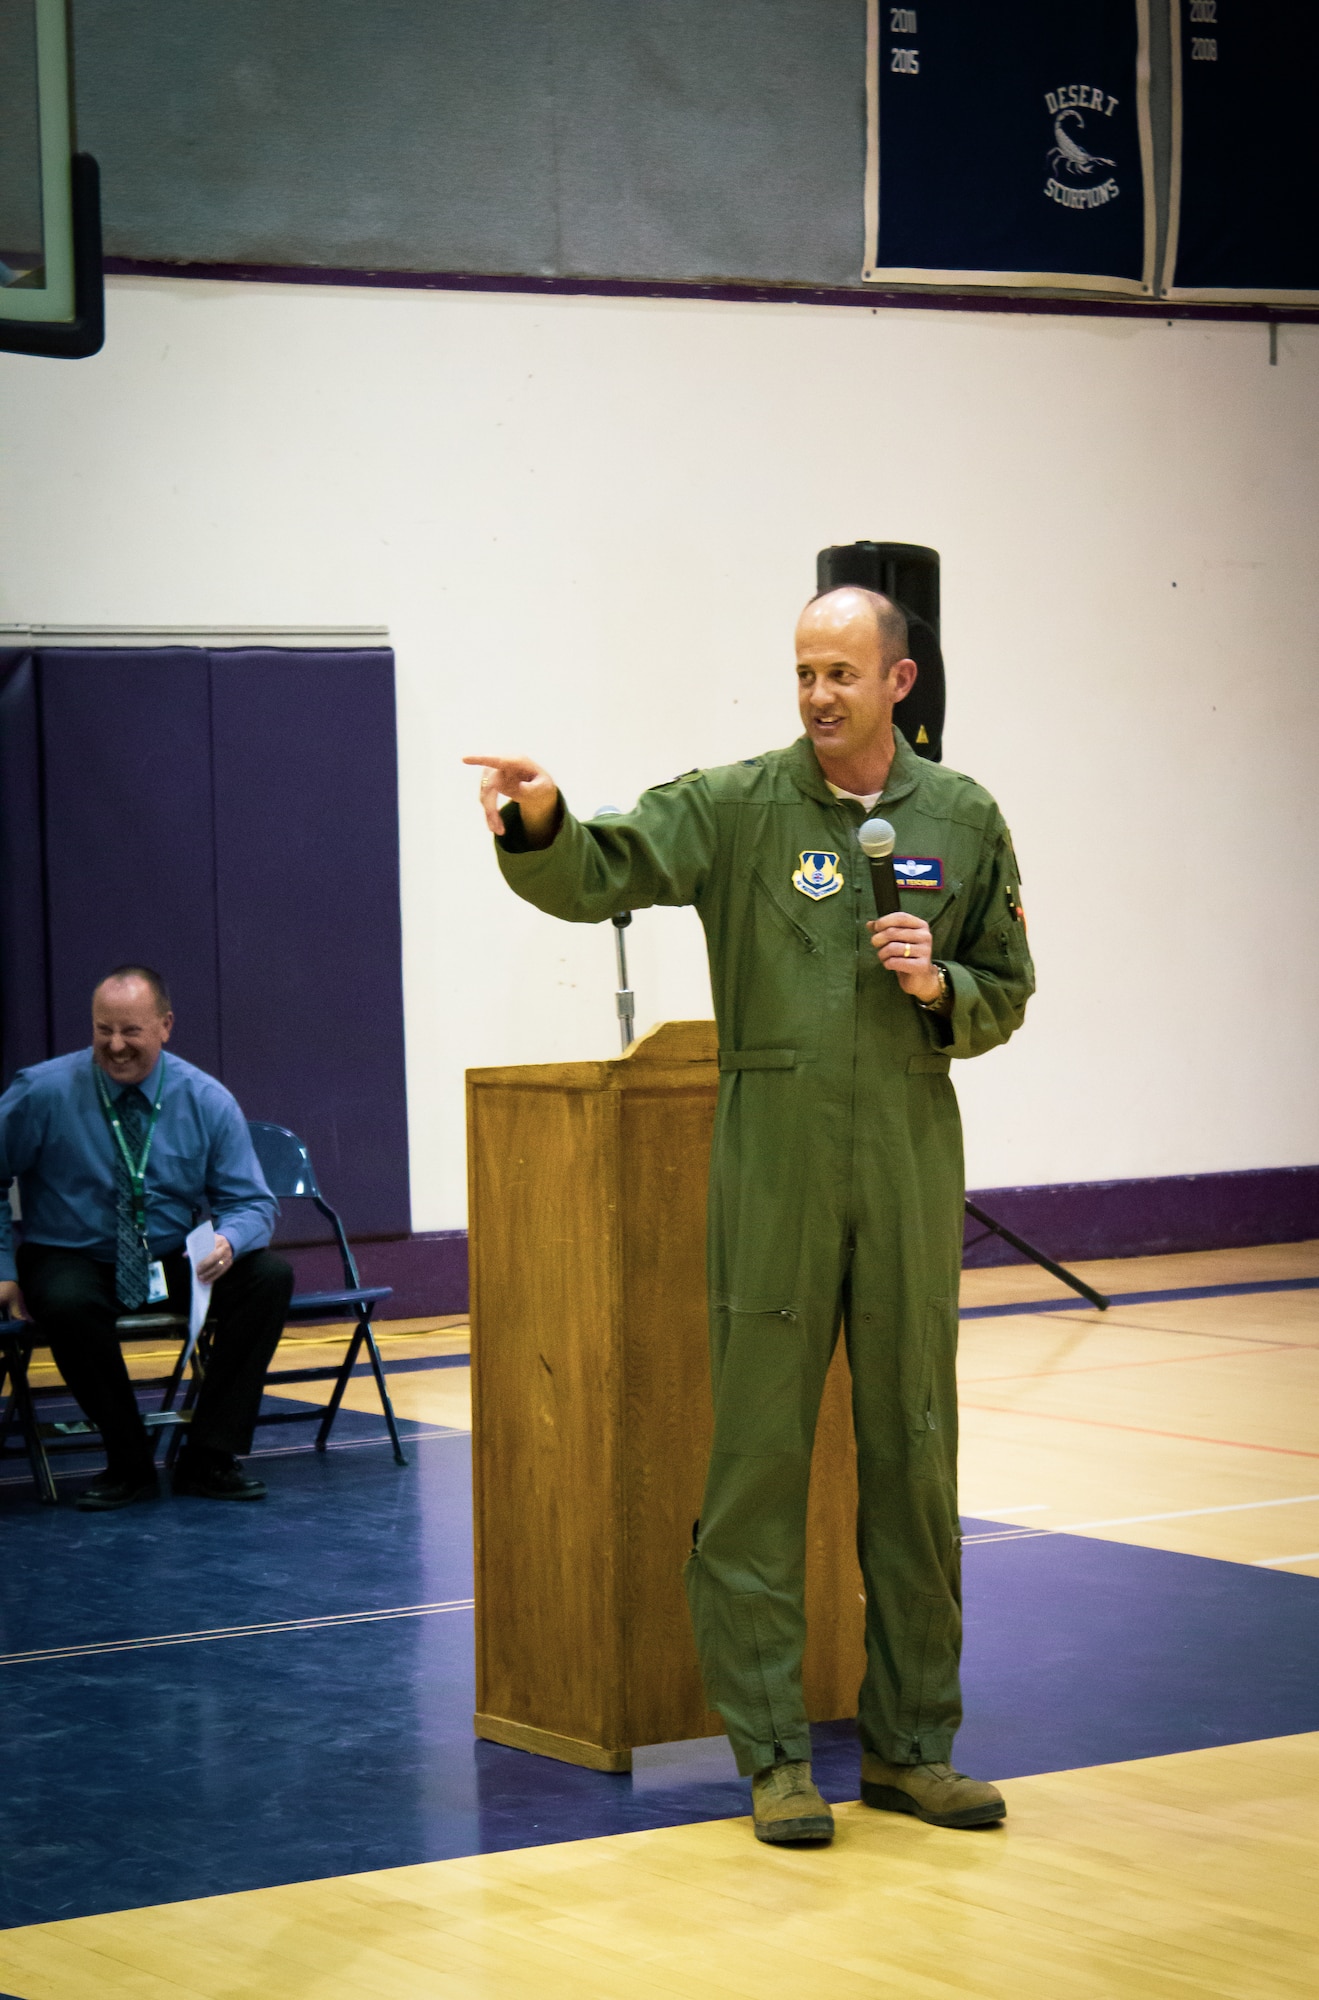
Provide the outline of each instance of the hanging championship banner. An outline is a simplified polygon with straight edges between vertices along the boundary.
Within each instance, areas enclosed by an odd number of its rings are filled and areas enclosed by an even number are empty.
[[[1011,7],[988,6],[984,0],[920,0],[908,7],[868,0],[868,116],[865,279],[872,282],[932,286],[1073,289],[1153,296],[1155,234],[1149,104],[1149,0],[1015,0]]]
[[[1319,304],[1319,237],[1312,190],[1315,148],[1313,95],[1319,68],[1319,7],[1296,0],[1169,0],[1172,45],[1173,149],[1169,233],[1164,269],[1166,296],[1182,299]]]

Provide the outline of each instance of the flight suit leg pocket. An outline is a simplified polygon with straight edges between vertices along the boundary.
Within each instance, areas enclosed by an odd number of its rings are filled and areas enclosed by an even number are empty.
[[[956,1308],[946,1299],[880,1298],[849,1314],[848,1340],[853,1382],[853,1411],[859,1454],[864,1462],[904,1465],[910,1477],[943,1467],[945,1434],[956,1437],[955,1381],[951,1406],[947,1386],[954,1377],[956,1342]]]
[[[900,1370],[903,1423],[910,1448],[921,1460],[932,1460],[928,1470],[935,1471],[945,1458],[945,1432],[956,1437],[956,1387],[955,1378],[957,1315],[956,1304],[945,1298],[927,1299],[918,1319],[914,1351],[904,1358],[906,1363]]]
[[[785,1455],[809,1460],[820,1398],[833,1344],[810,1333],[796,1306],[771,1307],[718,1304],[712,1306],[712,1380],[715,1421],[713,1452],[756,1457]]]

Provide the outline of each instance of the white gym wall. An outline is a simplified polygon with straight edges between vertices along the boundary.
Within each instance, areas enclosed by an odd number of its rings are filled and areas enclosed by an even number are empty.
[[[945,758],[994,790],[1016,835],[1041,990],[1014,1044],[958,1071],[973,1187],[1277,1166],[1319,1159],[1319,1090],[1311,1048],[1319,921],[1319,563],[1319,327],[1281,327],[1275,367],[1262,324],[571,298],[126,279],[108,282],[106,350],[74,365],[0,355],[1,621],[167,625],[387,624],[398,655],[405,972],[415,1228],[464,1221],[463,1069],[614,1053],[613,931],[556,925],[502,890],[461,752],[523,748],[549,766],[577,810],[630,803],[647,784],[787,741],[796,731],[790,635],[822,545],[865,537],[917,541],[941,550],[949,703]],[[628,934],[641,1025],[710,1011],[699,926],[692,912],[640,914]]]

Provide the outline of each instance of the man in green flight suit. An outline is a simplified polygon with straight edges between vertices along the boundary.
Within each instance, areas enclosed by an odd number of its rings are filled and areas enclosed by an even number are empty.
[[[806,734],[787,748],[654,787],[630,813],[586,824],[573,818],[551,777],[529,759],[483,757],[482,801],[505,878],[519,895],[558,918],[593,923],[649,905],[695,905],[706,932],[722,1069],[709,1184],[708,1274],[715,1431],[702,1512],[685,1579],[705,1681],[752,1791],[756,1835],[780,1843],[829,1839],[833,1816],[813,1783],[802,1680],[806,1498],[817,1410],[841,1320],[848,1345],[860,1491],[858,1543],[866,1592],[866,1672],[859,1698],[863,1801],[945,1826],[981,1826],[1004,1817],[1000,1793],[953,1770],[948,1759],[961,1716],[955,1364],[963,1197],[961,1130],[949,1063],[1002,1044],[1020,1024],[1034,983],[1009,832],[992,798],[969,778],[919,759],[892,722],[916,675],[901,611],[879,595],[845,587],[812,600],[796,628],[798,699]],[[903,908],[879,920],[858,829],[878,807],[896,831],[895,867]]]

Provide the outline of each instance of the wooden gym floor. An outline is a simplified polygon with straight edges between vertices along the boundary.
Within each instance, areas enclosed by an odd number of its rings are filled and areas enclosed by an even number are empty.
[[[978,1686],[1004,1689],[1024,1750],[1006,1784],[1010,1818],[1001,1832],[958,1835],[844,1804],[832,1849],[777,1853],[755,1845],[745,1817],[711,1817],[693,1796],[690,1820],[575,1841],[531,1808],[518,1838],[486,1836],[414,1865],[345,1871],[227,1894],[114,1909],[89,1896],[102,1912],[0,1931],[0,1985],[21,2000],[295,2000],[659,1996],[1039,1996],[1039,2000],[1202,1995],[1308,2000],[1318,1985],[1319,1674],[1310,1639],[1319,1600],[1319,1243],[1084,1267],[1084,1275],[1125,1299],[1100,1316],[1032,1268],[1006,1267],[965,1275],[962,1340],[962,1487],[969,1563],[968,1663],[980,1658]],[[1075,1768],[1051,1768],[1050,1727],[1030,1714],[1036,1676],[1084,1707],[1125,1663],[1076,1653],[1046,1662],[1053,1590],[1063,1588],[1148,1594],[1123,1645],[1138,1646],[1141,1613],[1155,1626],[1174,1597],[1204,1596],[1205,1620],[1132,1679],[1130,1730],[1119,1705],[1102,1762],[1087,1751],[1083,1714],[1057,1736]],[[416,1438],[454,1439],[468,1420],[464,1328],[427,1322],[390,1326],[384,1347],[397,1409]],[[993,1682],[978,1635],[1009,1564],[1039,1598],[1017,1680]],[[1175,1736],[1184,1699],[1186,1739],[1205,1747],[1140,1757],[1151,1710]],[[1293,1638],[1302,1672],[1257,1699]],[[992,1739],[969,1703],[965,1758]],[[353,1408],[371,1412],[369,1382],[349,1391]]]

